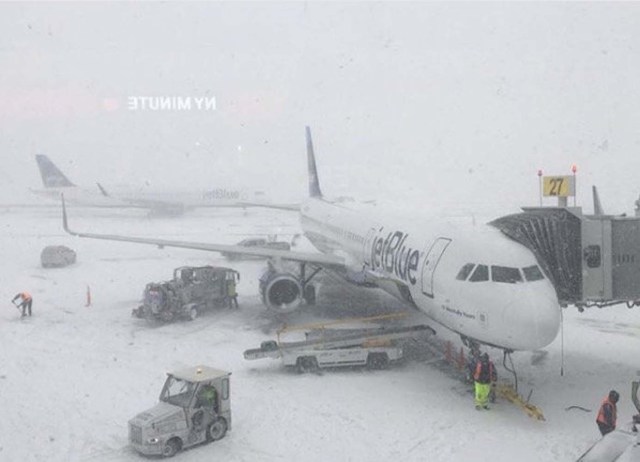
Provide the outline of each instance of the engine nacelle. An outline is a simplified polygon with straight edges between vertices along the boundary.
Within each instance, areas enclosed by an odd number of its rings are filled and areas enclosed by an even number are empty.
[[[288,273],[280,273],[269,269],[260,279],[260,291],[263,302],[268,309],[280,313],[287,313],[295,311],[301,303],[303,298],[303,293],[302,286],[298,278],[292,274]]]

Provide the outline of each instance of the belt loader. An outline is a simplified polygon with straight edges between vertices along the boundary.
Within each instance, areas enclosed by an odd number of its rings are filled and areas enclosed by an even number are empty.
[[[280,358],[286,367],[294,368],[299,372],[311,371],[328,367],[365,366],[370,369],[384,369],[390,364],[402,360],[404,356],[403,343],[426,333],[435,333],[429,326],[423,325],[400,327],[386,327],[350,330],[346,333],[339,330],[328,331],[323,329],[306,333],[306,339],[302,341],[292,342],[268,341],[262,342],[260,348],[245,350],[244,355],[245,359],[252,360],[264,358]]]

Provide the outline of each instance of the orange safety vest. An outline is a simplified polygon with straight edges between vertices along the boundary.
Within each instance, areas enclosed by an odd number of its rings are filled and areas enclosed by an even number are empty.
[[[478,361],[475,369],[474,376],[474,380],[480,383],[489,383],[494,380],[495,376],[494,364],[490,361],[486,363],[482,363],[482,361]]]
[[[32,299],[31,295],[27,292],[23,292],[20,294],[24,302],[25,301],[30,301]]]
[[[596,421],[601,423],[607,425],[611,426],[615,428],[617,416],[617,412],[616,405],[610,401],[608,397],[603,400],[603,401],[598,414]],[[611,415],[612,421],[608,423],[604,410],[606,405],[610,405],[612,410]]]

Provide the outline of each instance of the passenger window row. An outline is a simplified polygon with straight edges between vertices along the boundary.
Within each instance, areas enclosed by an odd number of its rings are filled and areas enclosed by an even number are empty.
[[[513,267],[509,267],[493,265],[490,266],[482,264],[466,263],[460,270],[456,278],[461,281],[480,282],[491,280],[495,282],[510,283],[515,283],[527,281],[530,282],[544,279],[544,275],[537,265],[529,266],[521,269]]]

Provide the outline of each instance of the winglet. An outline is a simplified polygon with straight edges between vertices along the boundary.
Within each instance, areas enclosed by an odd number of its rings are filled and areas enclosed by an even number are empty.
[[[98,183],[96,183],[103,196],[107,197],[111,197],[110,196],[106,190],[101,184],[97,182]]]
[[[44,186],[46,188],[67,187],[71,187],[75,186],[57,167],[46,155],[40,154],[36,154],[36,159]]]
[[[605,214],[600,201],[596,186],[594,186],[596,185],[592,186],[593,197],[594,209],[594,215],[597,216],[601,216],[605,215]]]
[[[306,140],[307,156],[308,164],[309,186],[309,196],[318,198],[322,197],[322,193],[320,188],[316,165],[314,152],[310,128],[307,125],[306,130]]]
[[[72,235],[76,235],[78,234],[74,232],[69,229],[68,225],[68,221],[65,202],[64,198],[64,194],[61,194],[62,206],[62,210],[63,228],[66,232]]]

